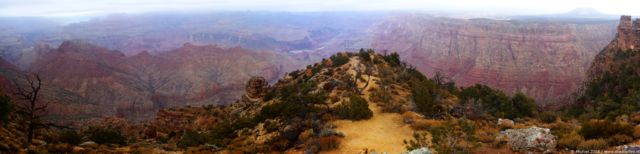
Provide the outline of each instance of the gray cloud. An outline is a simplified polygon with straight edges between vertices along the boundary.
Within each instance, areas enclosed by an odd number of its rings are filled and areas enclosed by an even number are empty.
[[[263,10],[270,11],[363,11],[380,10],[445,11],[471,11],[487,13],[526,14],[540,14],[565,12],[577,7],[592,7],[606,13],[615,14],[625,14],[640,15],[640,9],[635,8],[640,3],[633,0],[610,0],[606,1],[600,0],[1,0],[0,5],[0,16],[62,16],[95,15],[114,13],[138,13],[156,11],[227,11],[231,10],[238,11],[252,10],[257,11]]]

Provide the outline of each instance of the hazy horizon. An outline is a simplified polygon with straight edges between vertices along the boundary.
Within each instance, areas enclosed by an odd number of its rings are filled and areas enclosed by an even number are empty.
[[[629,0],[607,1],[588,0],[584,1],[576,0],[565,0],[561,1],[549,0],[530,1],[512,0],[486,0],[482,1],[466,0],[439,1],[431,0],[424,1],[416,0],[409,0],[400,2],[389,0],[326,0],[322,1],[310,0],[291,1],[281,0],[270,1],[262,0],[172,0],[165,1],[151,0],[128,1],[124,0],[96,0],[92,1],[74,0],[7,0],[0,3],[0,17],[64,17],[95,16],[122,13],[128,14],[173,11],[187,12],[196,11],[269,11],[302,12],[347,11],[422,11],[445,12],[459,12],[480,15],[533,15],[565,13],[577,8],[592,8],[606,14],[619,15],[623,14],[632,15],[640,15],[640,9],[635,8],[639,2]]]

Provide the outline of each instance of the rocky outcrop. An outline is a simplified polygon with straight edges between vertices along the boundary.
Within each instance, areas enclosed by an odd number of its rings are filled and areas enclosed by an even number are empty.
[[[247,97],[251,100],[253,100],[257,99],[261,97],[265,94],[268,87],[268,84],[264,77],[255,76],[248,80],[245,90],[246,96]]]
[[[617,28],[617,33],[616,37],[613,42],[609,45],[609,49],[610,48],[633,49],[638,46],[638,42],[640,38],[638,34],[640,34],[638,30],[640,30],[640,25],[637,24],[640,22],[640,20],[636,19],[632,24],[632,21],[631,16],[624,15],[620,17],[620,22]]]
[[[636,19],[632,22],[631,16],[622,15],[620,19],[619,24],[617,28],[617,33],[614,39],[605,47],[601,51],[595,58],[592,63],[590,68],[588,74],[591,78],[597,78],[605,72],[610,70],[609,66],[614,62],[615,55],[619,52],[624,52],[624,50],[629,50],[634,49],[640,47],[640,19]]]
[[[557,138],[551,134],[549,129],[545,128],[541,128],[533,126],[525,129],[508,129],[500,133],[496,138],[496,140],[500,140],[507,139],[507,142],[513,151],[529,151],[527,152],[535,151],[542,152],[546,153],[554,151],[557,143]]]
[[[420,15],[402,15],[388,18],[374,28],[372,46],[379,51],[398,52],[402,58],[428,76],[432,76],[437,72],[441,72],[461,86],[469,86],[477,83],[484,84],[500,89],[510,94],[519,91],[533,97],[540,103],[552,103],[557,98],[570,93],[579,87],[594,56],[613,38],[615,30],[615,21],[596,21],[588,22],[552,21],[502,20],[480,19],[458,19],[435,17]]]

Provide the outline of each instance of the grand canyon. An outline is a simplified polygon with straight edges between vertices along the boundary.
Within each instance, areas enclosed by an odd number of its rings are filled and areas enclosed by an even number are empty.
[[[265,153],[273,152],[298,153],[451,153],[574,152],[582,150],[611,150],[618,146],[632,146],[640,138],[639,81],[637,68],[640,20],[630,16],[605,14],[591,8],[578,8],[567,12],[527,15],[486,15],[460,12],[398,11],[165,11],[138,13],[115,13],[76,19],[31,16],[17,17],[0,17],[0,99],[8,105],[0,107],[8,119],[2,121],[0,153],[34,152],[39,153]]]
[[[273,82],[283,74],[329,56],[335,52],[371,48],[381,51],[396,52],[409,63],[428,76],[432,76],[439,72],[462,86],[468,86],[478,83],[489,85],[509,93],[522,92],[535,98],[541,106],[551,103],[560,103],[582,84],[593,56],[612,39],[615,32],[616,20],[608,19],[581,21],[554,19],[547,21],[538,21],[531,19],[516,19],[508,21],[485,19],[459,19],[418,14],[375,14],[353,13],[347,15],[331,13],[223,13],[219,14],[204,14],[193,17],[181,18],[188,15],[116,15],[69,25],[17,32],[4,39],[15,41],[2,43],[5,59],[19,68],[41,72],[50,79],[61,78],[67,79],[50,82],[66,91],[94,100],[77,100],[110,106],[106,111],[98,112],[113,116],[119,106],[130,106],[135,100],[151,108],[153,92],[146,90],[134,95],[135,87],[122,88],[118,83],[123,83],[112,68],[135,73],[144,72],[138,76],[148,75],[180,82],[157,88],[164,90],[160,97],[166,98],[169,104],[182,105],[227,104],[239,96],[244,83],[250,76],[261,75]],[[104,50],[116,50],[95,62],[86,55],[64,55],[49,52],[55,50],[76,50],[90,54]],[[75,66],[68,58],[95,63],[85,68],[70,69],[62,64],[50,64],[59,61]],[[201,59],[205,54],[232,61],[200,62],[181,54],[188,54]],[[232,58],[223,58],[227,53],[229,57],[254,56],[260,59],[250,59],[254,64],[234,64]],[[166,75],[154,71],[167,69],[188,70],[189,75],[173,72],[181,76]],[[195,95],[210,97],[217,95],[226,97],[204,102]],[[104,91],[90,93],[98,96],[87,96],[88,90],[80,85]],[[115,100],[97,100],[125,94],[140,96],[120,97]],[[85,72],[94,72],[94,76],[76,76]],[[183,53],[182,50],[193,50],[193,53]],[[208,18],[211,20],[194,20],[197,18]],[[288,17],[284,19],[275,18],[281,15]],[[222,77],[210,77],[218,73]],[[210,53],[219,51],[220,55]]]

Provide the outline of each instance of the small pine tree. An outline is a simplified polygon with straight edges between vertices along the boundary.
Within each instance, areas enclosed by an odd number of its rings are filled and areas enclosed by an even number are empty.
[[[365,50],[361,48],[358,54],[358,55],[361,59],[363,62],[367,62],[371,61],[370,53],[365,51]]]

